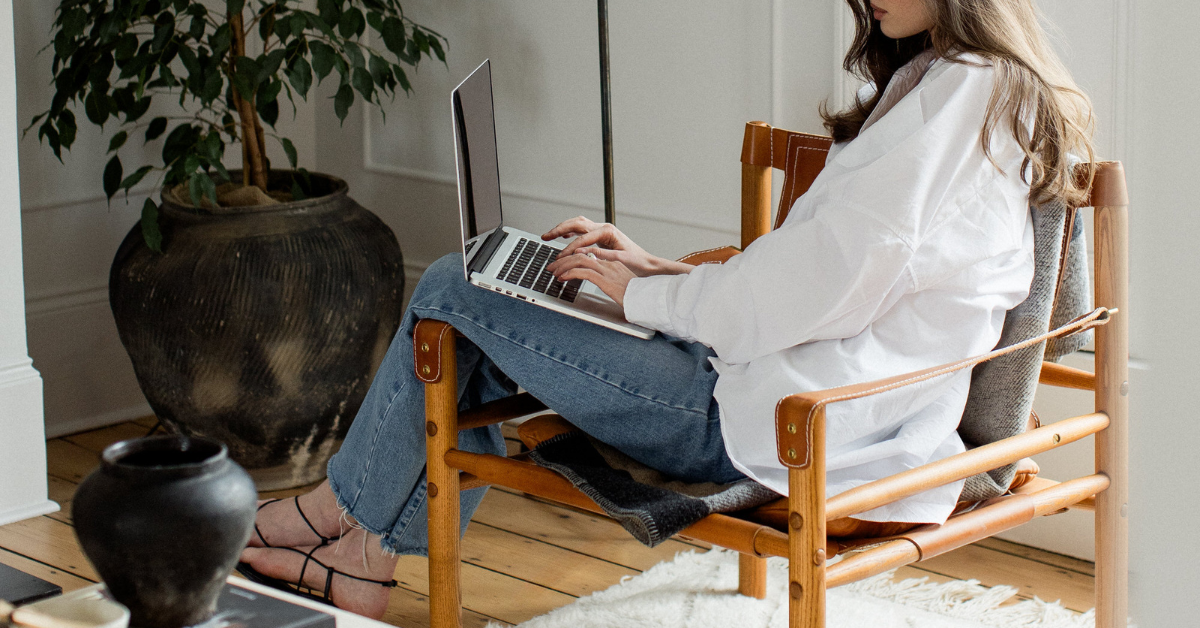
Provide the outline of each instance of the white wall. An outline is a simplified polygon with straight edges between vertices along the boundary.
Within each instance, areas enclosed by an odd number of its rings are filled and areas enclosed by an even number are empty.
[[[45,446],[42,429],[42,383],[37,371],[32,368],[26,346],[24,300],[21,257],[20,193],[18,177],[16,119],[16,67],[14,57],[13,22],[11,5],[0,2],[0,435],[0,525],[57,510],[57,505],[47,499]]]

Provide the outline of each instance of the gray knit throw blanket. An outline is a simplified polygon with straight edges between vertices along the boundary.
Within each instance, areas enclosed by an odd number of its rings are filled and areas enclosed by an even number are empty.
[[[538,465],[557,471],[588,496],[643,544],[654,546],[711,513],[746,510],[779,498],[774,492],[748,479],[726,485],[681,483],[663,475],[583,433],[573,432],[542,442],[530,454]],[[1035,273],[1028,298],[1007,313],[997,349],[1016,344],[1064,324],[1092,309],[1083,221],[1074,221],[1061,289],[1056,304],[1055,294],[1068,211],[1060,202],[1032,208],[1035,240]],[[1043,359],[1055,361],[1089,344],[1091,331],[1036,345],[975,366],[965,411],[958,430],[968,449],[1020,434],[1026,429]],[[1013,464],[968,478],[959,501],[976,502],[1004,495],[1016,472]]]

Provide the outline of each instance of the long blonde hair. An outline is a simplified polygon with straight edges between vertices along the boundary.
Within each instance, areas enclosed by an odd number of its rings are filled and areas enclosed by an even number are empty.
[[[864,102],[857,99],[846,111],[831,113],[821,108],[826,127],[838,142],[856,137],[896,71],[918,54],[930,48],[940,57],[955,63],[958,53],[974,53],[990,61],[997,77],[980,136],[983,152],[991,159],[990,138],[996,127],[1007,125],[1025,155],[1021,176],[1029,172],[1030,198],[1035,205],[1057,199],[1072,207],[1084,206],[1094,173],[1093,116],[1091,104],[1049,45],[1032,0],[923,0],[935,25],[927,32],[896,40],[885,36],[872,16],[869,0],[847,0],[855,18],[856,36],[844,60],[844,69],[860,78],[875,82],[876,93]],[[1075,169],[1071,154],[1084,158],[1086,163]]]

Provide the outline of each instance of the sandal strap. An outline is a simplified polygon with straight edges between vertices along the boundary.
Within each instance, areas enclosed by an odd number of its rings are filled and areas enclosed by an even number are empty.
[[[335,575],[363,582],[380,585],[388,589],[398,587],[398,583],[395,579],[385,580],[377,580],[353,575],[328,566],[319,559],[314,556],[315,552],[324,546],[316,546],[307,552],[291,547],[282,547],[276,549],[285,549],[304,556],[305,560],[302,566],[296,586],[304,589],[316,590],[304,584],[304,577],[308,566],[310,562],[326,570],[326,579],[322,597],[330,603],[334,603],[332,596],[332,583]]]
[[[293,500],[297,511],[303,520],[313,533],[315,535],[321,540],[320,546],[324,546],[338,539],[336,538],[326,537],[319,532],[307,517],[303,511],[299,503],[299,495],[293,497]]]
[[[257,517],[256,516],[254,526],[254,531],[265,548],[273,548],[274,546],[267,542],[258,525]],[[266,501],[258,506],[256,512],[261,511],[266,506],[281,501],[281,499],[277,498]]]

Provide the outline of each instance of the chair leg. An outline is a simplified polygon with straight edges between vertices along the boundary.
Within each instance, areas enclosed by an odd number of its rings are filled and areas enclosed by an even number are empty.
[[[1110,482],[1109,488],[1097,495],[1095,515],[1096,547],[1096,628],[1124,628],[1128,621],[1128,357],[1128,207],[1095,207],[1096,273],[1096,303],[1119,310],[1114,319],[1096,330],[1096,410],[1108,414],[1111,424],[1096,435],[1096,471],[1108,475]]]
[[[458,432],[457,399],[457,379],[455,357],[454,334],[443,334],[441,380],[425,385],[426,408],[429,551],[428,567],[430,598],[430,624],[432,628],[462,628],[460,565],[460,498],[459,471],[446,464],[444,458],[447,451],[456,448]]]
[[[740,594],[758,599],[765,599],[766,595],[767,567],[767,559],[745,554],[739,554],[739,586],[738,590]]]
[[[789,510],[788,531],[789,553],[789,628],[826,628],[826,563],[825,470],[825,411],[822,405],[815,409],[811,430],[811,460],[807,466],[789,468]]]

